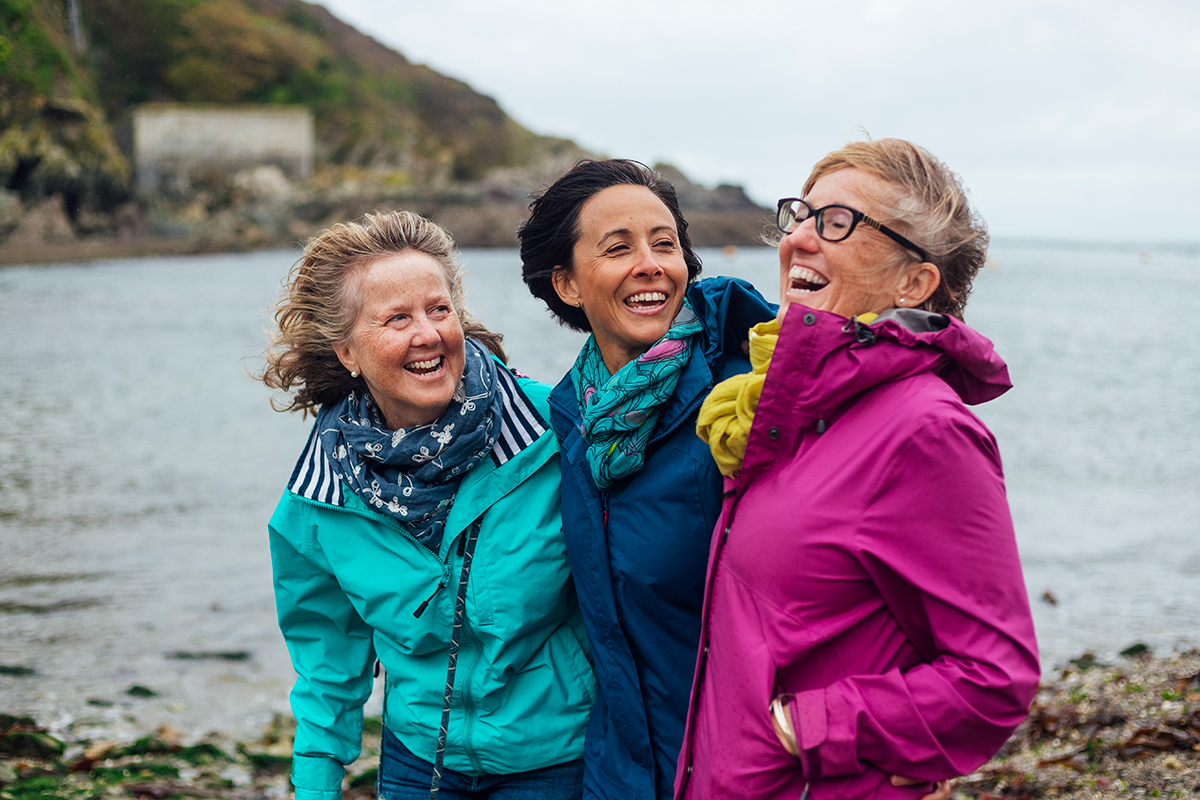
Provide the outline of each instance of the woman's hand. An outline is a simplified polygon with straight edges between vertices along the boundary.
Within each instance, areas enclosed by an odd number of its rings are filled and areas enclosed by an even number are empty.
[[[788,699],[786,695],[780,695],[773,700],[769,708],[773,729],[786,751],[795,758],[799,758],[799,751],[788,708]],[[923,796],[920,800],[947,800],[951,790],[951,781],[945,780],[937,783],[933,792]],[[890,778],[891,785],[899,787],[910,786],[928,782],[921,779],[910,778],[893,774]]]
[[[782,745],[789,754],[795,758],[799,759],[799,751],[797,741],[791,725],[787,696],[782,695],[774,698],[769,708],[773,728]]]

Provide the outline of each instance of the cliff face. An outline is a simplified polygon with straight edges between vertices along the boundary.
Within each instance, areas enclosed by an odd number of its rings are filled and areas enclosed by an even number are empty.
[[[403,206],[431,216],[449,227],[464,246],[510,246],[530,192],[547,184],[587,153],[570,141],[536,135],[514,122],[493,100],[394,51],[334,18],[325,8],[299,0],[0,0],[0,261],[70,258],[74,252],[96,254],[97,239],[171,239],[170,252],[293,244],[327,225],[376,209]],[[187,182],[168,196],[134,198],[130,165],[115,142],[113,124],[140,103],[301,104],[314,112],[317,176],[303,185],[270,173],[211,175]],[[737,187],[700,188],[671,167],[662,167],[681,193],[697,244],[749,244],[759,229],[761,214]],[[155,246],[140,244],[133,251],[153,251]]]
[[[93,72],[78,59],[60,2],[41,0],[0,0],[0,188],[6,191],[0,199],[0,242],[15,228],[19,215],[15,213],[16,203],[35,204],[45,198],[57,196],[64,212],[77,219],[83,210],[110,210],[124,199],[130,175],[129,165],[116,145],[101,106]],[[86,230],[90,222],[86,214],[81,223]]]
[[[570,163],[585,153],[569,142],[533,134],[510,119],[494,100],[401,55],[334,18],[322,6],[291,0],[0,0],[0,244],[15,233],[19,240],[70,239],[77,235],[152,232],[155,221],[136,204],[116,213],[133,200],[130,164],[115,143],[112,124],[136,105],[150,102],[300,104],[314,111],[318,169],[325,171],[325,185],[370,184],[392,195],[400,188],[444,188],[474,184],[496,169],[525,169]],[[228,199],[228,187],[185,187],[212,212],[211,196]]]
[[[147,102],[302,104],[315,112],[318,164],[386,173],[392,183],[430,185],[479,180],[492,168],[524,164],[554,141],[533,134],[510,119],[492,98],[479,94],[466,85],[415,63],[336,19],[323,7],[295,0],[79,0],[94,52],[91,56],[106,110],[113,118],[131,105]]]

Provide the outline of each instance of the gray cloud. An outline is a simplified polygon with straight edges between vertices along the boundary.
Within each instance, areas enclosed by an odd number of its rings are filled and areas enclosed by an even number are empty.
[[[472,0],[396,4],[382,0],[326,0],[331,11],[386,43],[493,96],[519,121],[538,132],[564,135],[605,154],[674,163],[703,183],[740,182],[762,204],[795,192],[818,157],[866,131],[873,136],[900,136],[921,143],[961,173],[996,235],[1137,240],[1200,241],[1200,232],[1191,221],[1200,208],[1200,4],[1151,0],[1138,3],[1019,0],[970,4],[940,0],[869,0],[831,4],[758,0],[677,2],[614,0],[599,5],[538,0],[501,4]]]

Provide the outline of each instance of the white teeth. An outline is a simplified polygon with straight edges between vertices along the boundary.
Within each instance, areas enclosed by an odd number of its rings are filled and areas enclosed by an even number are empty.
[[[407,365],[406,368],[412,370],[431,370],[439,366],[441,362],[441,357],[437,357],[429,360],[423,361],[413,362]]]
[[[794,266],[789,271],[789,278],[792,283],[801,282],[823,286],[828,284],[828,280],[812,271],[802,267]],[[803,290],[793,286],[793,291],[815,291],[810,289]]]
[[[661,292],[643,292],[632,296],[626,299],[625,303],[654,302],[665,302],[666,298],[666,294]]]

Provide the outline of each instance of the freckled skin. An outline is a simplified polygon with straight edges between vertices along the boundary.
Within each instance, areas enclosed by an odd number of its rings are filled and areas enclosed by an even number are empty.
[[[839,242],[829,242],[817,236],[815,219],[808,219],[783,238],[779,244],[780,267],[780,306],[778,317],[782,321],[788,307],[794,303],[848,317],[869,312],[878,313],[897,306],[901,296],[909,308],[918,305],[936,288],[936,266],[911,262],[902,269],[890,268],[901,246],[870,226],[860,223],[849,237]],[[881,214],[868,199],[886,192],[889,188],[881,179],[858,169],[847,168],[826,174],[816,181],[805,200],[817,209],[833,204],[845,205],[877,219]],[[829,281],[819,291],[807,292],[794,290],[789,272],[794,265],[810,270]],[[919,273],[931,271],[934,277],[931,283],[928,273],[923,279]]]
[[[572,306],[581,301],[608,370],[614,372],[643,353],[666,334],[684,299],[688,275],[674,218],[663,202],[648,188],[636,185],[618,185],[601,190],[586,201],[579,214],[580,235],[574,247],[571,271],[555,271],[555,287],[561,299]],[[627,300],[648,291],[662,294],[651,301],[631,305]]]
[[[465,361],[464,334],[441,269],[431,257],[413,250],[376,260],[366,267],[359,280],[361,306],[349,341],[334,348],[347,370],[360,372],[391,429],[431,423],[445,412],[462,377]],[[430,361],[437,362],[434,369],[416,367]]]

